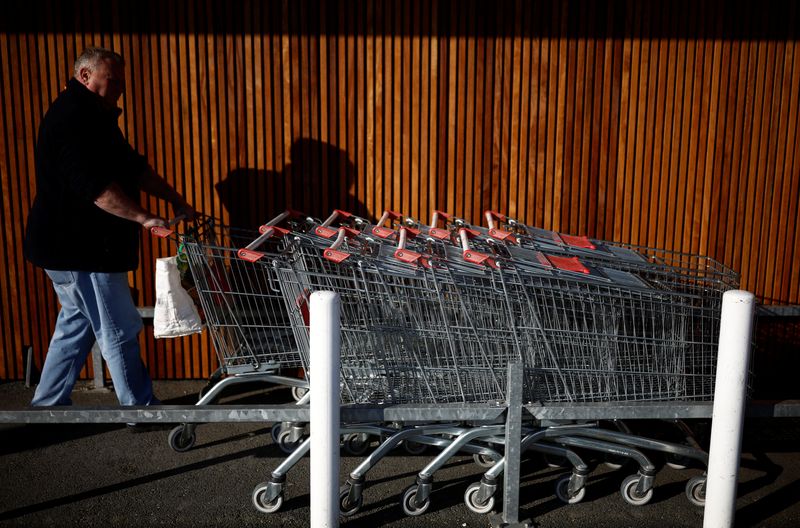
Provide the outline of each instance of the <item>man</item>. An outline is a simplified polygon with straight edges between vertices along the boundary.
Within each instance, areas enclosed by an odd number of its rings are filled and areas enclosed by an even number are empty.
[[[54,286],[61,308],[32,405],[69,405],[71,391],[95,339],[99,343],[121,405],[147,405],[159,403],[153,394],[151,380],[141,359],[138,338],[142,323],[131,296],[126,273],[138,267],[140,229],[166,225],[166,221],[139,206],[140,191],[171,202],[175,215],[194,216],[192,208],[126,141],[117,123],[121,110],[115,105],[125,89],[125,64],[120,54],[100,48],[88,48],[75,61],[74,76],[49,108],[40,125],[35,155],[37,191],[27,222],[25,245],[25,258],[44,269]]]

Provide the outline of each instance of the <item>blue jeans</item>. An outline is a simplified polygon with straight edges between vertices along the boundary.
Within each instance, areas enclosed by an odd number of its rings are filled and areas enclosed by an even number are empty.
[[[95,340],[98,342],[112,378],[114,389],[121,405],[147,405],[159,403],[152,393],[152,382],[141,359],[138,335],[142,328],[141,318],[132,300],[126,273],[101,273],[45,270],[53,284],[61,306],[42,372],[40,381],[31,404],[36,406],[71,405],[70,394]]]

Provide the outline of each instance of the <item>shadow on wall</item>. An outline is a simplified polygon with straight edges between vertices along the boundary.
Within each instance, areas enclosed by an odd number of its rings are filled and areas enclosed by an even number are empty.
[[[293,208],[315,218],[324,219],[335,209],[342,209],[372,220],[363,204],[354,196],[357,177],[354,166],[344,151],[333,145],[313,139],[299,138],[292,143],[288,159],[280,172],[246,168],[238,168],[230,172],[225,179],[215,186],[223,206],[228,212],[231,226],[255,229],[288,208]]]

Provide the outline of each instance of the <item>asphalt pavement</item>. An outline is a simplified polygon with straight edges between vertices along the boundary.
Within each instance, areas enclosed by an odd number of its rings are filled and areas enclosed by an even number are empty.
[[[287,475],[284,506],[277,512],[267,515],[254,509],[250,494],[286,457],[271,440],[270,424],[227,424],[199,425],[196,446],[188,452],[177,453],[168,446],[166,429],[135,432],[117,424],[0,425],[0,526],[64,526],[111,527],[117,526],[226,527],[303,527],[309,525],[309,460],[306,456]],[[689,503],[683,490],[688,479],[703,472],[701,468],[676,469],[663,465],[656,478],[653,500],[639,508],[625,502],[619,492],[620,484],[635,468],[613,468],[599,461],[588,479],[585,497],[579,504],[565,505],[554,496],[554,482],[568,470],[549,466],[537,455],[524,455],[521,471],[519,517],[543,528],[582,527],[698,527],[703,525],[703,509]],[[483,470],[468,456],[457,456],[435,475],[430,509],[420,517],[406,517],[400,506],[401,493],[414,482],[416,474],[431,460],[432,452],[412,456],[399,449],[369,472],[361,512],[341,521],[341,526],[442,527],[490,527],[488,515],[472,513],[462,502],[467,485],[479,481]],[[736,526],[800,527],[800,419],[749,419],[746,424],[738,500]],[[289,400],[288,389],[245,385],[222,400],[232,404],[254,404]],[[156,382],[156,393],[167,404],[194,404],[202,382]],[[18,409],[26,406],[33,392],[21,383],[0,383],[0,409]],[[80,388],[74,394],[75,405],[109,405],[117,402],[113,393]],[[341,481],[362,459],[343,454]],[[693,423],[702,438],[708,424]]]

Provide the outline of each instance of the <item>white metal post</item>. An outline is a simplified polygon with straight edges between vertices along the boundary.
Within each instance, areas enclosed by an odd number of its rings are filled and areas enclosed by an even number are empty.
[[[313,396],[310,405],[311,450],[310,455],[311,478],[310,487],[311,513],[311,528],[338,527],[339,513],[338,497],[339,467],[339,432],[340,418],[339,395],[340,334],[340,299],[337,293],[329,291],[312,293],[310,300],[310,360],[312,368],[310,378],[310,392]]]
[[[704,528],[719,528],[732,527],[734,518],[744,412],[755,300],[753,293],[737,290],[723,294],[715,390],[704,516]]]

